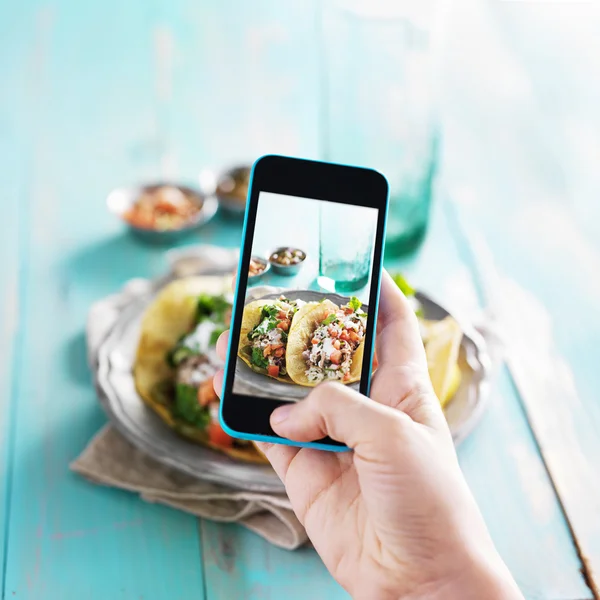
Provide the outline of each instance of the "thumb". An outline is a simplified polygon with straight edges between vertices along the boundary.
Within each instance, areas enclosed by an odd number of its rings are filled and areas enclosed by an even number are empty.
[[[361,447],[368,452],[370,448],[376,450],[389,443],[390,434],[397,438],[400,432],[413,423],[409,416],[402,412],[374,401],[338,383],[324,383],[317,386],[302,402],[284,405],[275,410],[271,416],[271,426],[278,435],[296,441],[306,442],[318,440],[327,436],[356,450]],[[375,451],[374,455],[381,455]]]
[[[386,271],[382,271],[379,311],[378,315],[376,343],[379,366],[387,366],[414,365],[423,370],[427,370],[427,363],[417,318],[413,307]]]
[[[382,275],[380,305],[376,343],[379,364],[372,381],[371,396],[376,402],[398,409],[409,415],[415,421],[440,428],[447,427],[440,404],[434,393],[429,376],[426,356],[417,318],[413,307],[385,270]]]

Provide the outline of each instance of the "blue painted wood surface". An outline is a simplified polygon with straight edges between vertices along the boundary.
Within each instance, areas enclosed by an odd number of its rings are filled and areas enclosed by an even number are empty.
[[[85,362],[83,330],[87,308],[96,299],[113,292],[131,277],[158,275],[165,267],[163,249],[140,245],[105,211],[104,196],[113,186],[141,179],[166,177],[193,180],[201,166],[219,166],[272,151],[318,158],[320,151],[317,22],[318,2],[225,2],[201,3],[184,0],[162,3],[104,1],[100,3],[26,1],[0,7],[0,165],[0,201],[7,226],[0,239],[0,462],[0,554],[4,597],[32,600],[127,598],[153,600],[200,598],[286,599],[347,597],[308,548],[292,554],[278,550],[241,528],[202,522],[170,509],[144,503],[133,495],[89,485],[68,472],[68,464],[104,422]],[[505,370],[498,372],[489,411],[478,428],[460,449],[460,460],[499,549],[528,598],[569,600],[590,598],[569,530],[516,392]],[[484,167],[475,192],[491,199],[468,210],[468,218],[483,228],[502,265],[534,289],[558,318],[571,311],[567,288],[573,286],[591,314],[588,277],[569,267],[559,248],[554,250],[561,280],[569,284],[556,291],[555,274],[535,251],[535,242],[543,242],[543,230],[532,239],[517,232],[508,244],[496,221],[499,206],[525,193],[495,186],[503,171]],[[401,265],[417,285],[448,301],[463,289],[473,289],[472,306],[478,303],[468,247],[449,215],[452,211],[440,201],[435,207],[429,237],[419,254]],[[594,415],[593,395],[597,381],[593,337],[581,319],[572,338],[561,331],[559,341],[574,368],[584,400]],[[240,223],[220,214],[196,236],[186,241],[239,245]],[[586,433],[591,454],[600,455],[596,442]],[[475,147],[459,136],[460,150]],[[552,185],[546,170],[536,176]],[[592,318],[592,331],[597,331],[600,321]],[[449,103],[451,118],[460,110]]]
[[[476,244],[473,263],[478,264],[485,279],[490,269],[509,276],[529,291],[527,300],[538,304],[533,316],[539,328],[528,328],[519,305],[505,306],[501,278],[492,296],[499,313],[522,330],[530,350],[509,349],[521,391],[523,405],[574,532],[596,591],[600,595],[600,478],[598,469],[600,414],[599,390],[600,290],[600,172],[596,166],[600,158],[600,14],[597,3],[559,3],[554,5],[483,2],[473,4],[466,23],[463,12],[457,11],[447,24],[454,37],[445,54],[445,66],[460,63],[460,75],[456,68],[442,69],[445,93],[444,120],[446,127],[446,187],[453,199],[465,232]],[[548,355],[554,363],[537,384],[527,390],[539,351]]]

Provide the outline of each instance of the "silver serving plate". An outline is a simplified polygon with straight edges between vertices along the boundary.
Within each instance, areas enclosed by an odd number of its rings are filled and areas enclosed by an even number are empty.
[[[101,403],[114,426],[133,444],[158,461],[197,478],[245,490],[272,492],[284,492],[283,484],[269,466],[239,462],[211,449],[194,444],[175,434],[142,402],[134,386],[132,370],[139,337],[141,318],[146,308],[152,301],[158,290],[175,278],[171,275],[156,282],[150,291],[135,297],[122,308],[119,316],[101,344],[97,355],[96,368],[96,387]],[[486,403],[490,366],[484,340],[475,330],[461,322],[464,334],[460,351],[460,366],[463,377],[460,387],[445,411],[455,443],[462,441],[478,422]],[[423,307],[425,318],[441,319],[450,314],[425,294],[419,293],[417,297]],[[322,293],[303,291],[302,297],[308,299],[315,293],[321,299]],[[261,379],[261,390],[265,389],[265,378],[248,370]],[[243,377],[253,385],[252,381],[246,372]]]
[[[462,377],[460,385],[454,396],[445,407],[444,411],[455,445],[458,446],[468,435],[478,423],[487,405],[490,378],[492,366],[485,339],[472,325],[462,320],[453,314],[453,318],[459,323],[463,333],[460,349],[458,362]],[[433,299],[423,292],[417,292],[415,296],[422,308],[424,318],[434,320],[441,320],[451,314]]]

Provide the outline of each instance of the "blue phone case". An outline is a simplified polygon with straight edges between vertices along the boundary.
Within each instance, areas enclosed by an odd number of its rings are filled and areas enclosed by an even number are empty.
[[[297,447],[305,447],[334,452],[345,452],[351,449],[346,446],[340,446],[315,442],[299,442],[275,436],[255,434],[249,434],[233,430],[224,422],[222,414],[222,403],[221,401],[219,412],[220,425],[227,434],[238,439],[282,444]],[[252,167],[249,180],[248,193],[243,225],[242,240],[246,239],[247,222],[249,211],[249,199],[251,194],[255,165],[263,158],[270,155],[258,157]],[[240,253],[236,277],[235,294],[232,314],[237,314],[237,304],[239,300],[238,288],[239,284],[239,275],[241,271],[244,254]],[[374,319],[377,319],[384,252],[382,247],[377,286],[378,291],[375,301]],[[376,328],[374,328],[371,343],[369,373],[372,373],[372,366],[376,333]],[[229,358],[232,341],[230,337],[225,367],[224,384],[227,379],[230,366]],[[389,190],[388,192],[384,221],[382,243],[385,239],[389,202]],[[368,378],[366,396],[370,394],[371,377]]]

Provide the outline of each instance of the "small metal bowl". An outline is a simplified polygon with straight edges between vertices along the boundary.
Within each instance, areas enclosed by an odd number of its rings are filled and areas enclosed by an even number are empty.
[[[215,194],[218,200],[220,206],[224,211],[234,215],[244,215],[247,198],[251,167],[246,165],[238,165],[224,171],[218,176]]]
[[[271,265],[268,260],[262,257],[254,255],[250,258],[255,261],[265,265],[264,270],[257,274],[253,275],[248,274],[248,283],[255,282],[260,279],[271,269]]]
[[[217,200],[213,197],[207,197],[196,189],[168,182],[160,182],[148,185],[117,188],[108,195],[106,201],[109,211],[118,216],[137,236],[146,241],[157,243],[169,243],[174,242],[188,235],[213,217],[217,209]],[[125,218],[125,214],[144,193],[152,192],[162,187],[170,187],[178,189],[199,206],[200,210],[181,227],[174,229],[154,229],[135,226]]]
[[[269,255],[269,262],[274,272],[279,275],[288,276],[296,275],[302,267],[307,258],[306,252],[299,248],[292,248],[287,246],[275,248]],[[301,261],[297,263],[289,265],[283,265],[276,262],[272,259],[273,255],[288,249],[299,250],[304,255]]]

